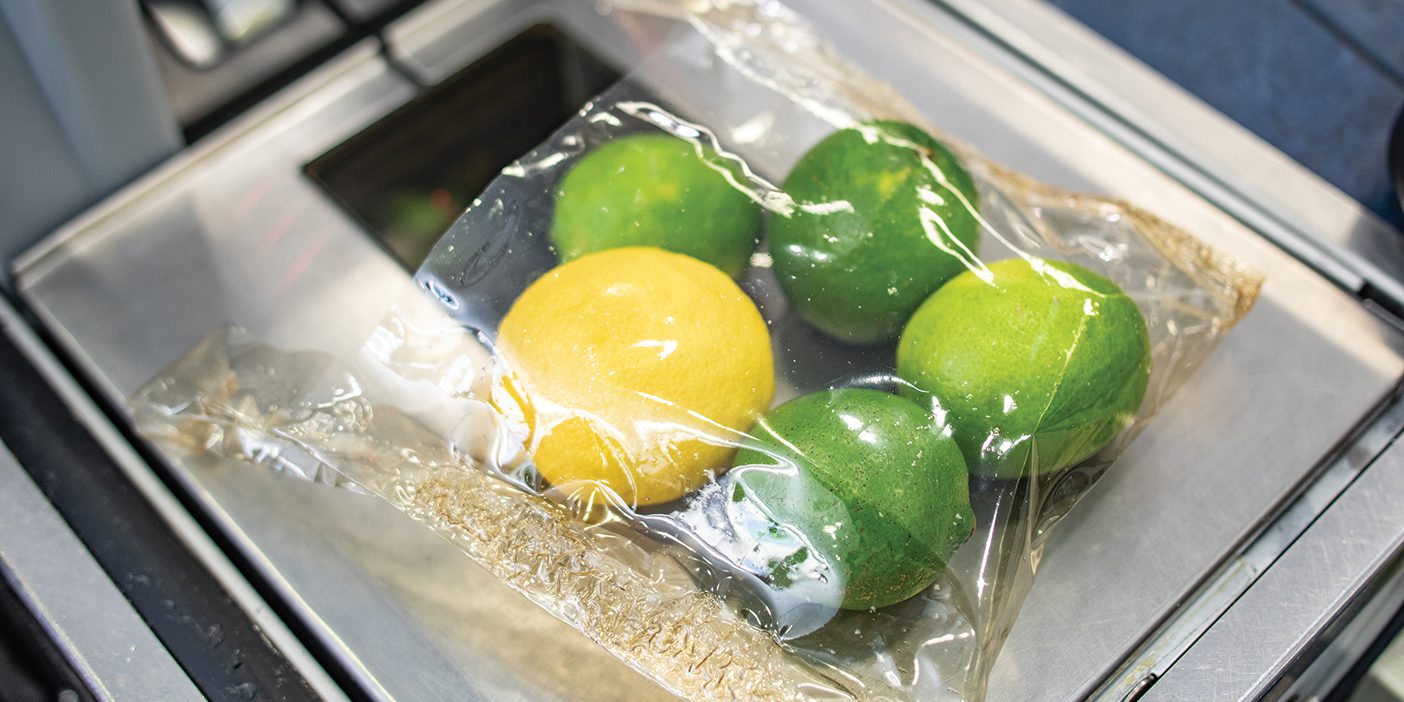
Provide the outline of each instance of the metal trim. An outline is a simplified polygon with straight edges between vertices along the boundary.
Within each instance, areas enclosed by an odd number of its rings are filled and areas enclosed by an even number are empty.
[[[295,107],[303,100],[321,91],[328,85],[362,68],[365,63],[381,58],[382,44],[378,38],[368,38],[356,44],[308,76],[263,102],[240,118],[224,126],[208,137],[168,159],[142,177],[134,181],[67,222],[10,262],[9,269],[22,292],[25,278],[39,278],[50,269],[56,251],[81,241],[83,233],[97,227],[101,221],[125,210],[158,185],[179,178],[215,153],[225,149],[279,114]]]
[[[1404,428],[1404,400],[1396,396],[1309,484],[1271,521],[1263,525],[1261,531],[1199,588],[1195,596],[1189,600],[1142,645],[1091,698],[1104,701],[1136,699],[1161,677],[1220,619],[1235,605],[1280,558],[1353,483],[1382,453],[1391,447]]]
[[[5,577],[88,689],[101,700],[201,700],[205,699],[52,506],[5,447],[0,445],[0,509],[0,576]]]
[[[1158,679],[1143,699],[1151,701],[1194,699],[1257,699],[1281,691],[1279,686],[1308,661],[1322,634],[1360,606],[1380,583],[1383,573],[1404,554],[1404,510],[1399,509],[1399,495],[1404,494],[1404,445],[1394,443],[1358,477],[1264,573],[1205,634]]]
[[[1011,67],[1022,75],[1041,75],[1042,80],[1031,80],[1071,111],[1089,120],[1129,149],[1351,293],[1378,301],[1396,317],[1404,307],[1404,282],[1386,270],[1404,270],[1404,242],[1382,221],[1320,178],[1128,55],[1055,9],[1026,0],[928,0],[1007,50],[1021,65]],[[1315,208],[1331,210],[1329,214],[1309,223],[1287,203],[1272,199],[1262,184],[1245,175],[1250,167],[1288,181],[1293,192],[1309,191]],[[1196,125],[1207,125],[1240,163],[1225,163],[1168,122],[1157,118],[1169,104],[1177,116],[1188,116]],[[1145,107],[1116,87],[1131,84],[1153,83],[1157,105]],[[1315,235],[1326,219],[1343,226],[1325,227],[1331,241]],[[1063,50],[1071,43],[1076,45],[1079,55],[1071,58]],[[1061,40],[1056,48],[1048,37]]]
[[[87,430],[199,561],[213,574],[230,596],[288,660],[319,696],[326,700],[347,700],[346,695],[220,548],[155,473],[73,377],[6,300],[0,297],[0,329],[33,364],[82,426]]]

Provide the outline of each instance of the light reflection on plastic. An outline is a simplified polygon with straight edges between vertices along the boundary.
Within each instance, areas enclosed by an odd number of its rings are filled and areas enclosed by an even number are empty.
[[[457,298],[435,280],[431,279],[421,280],[421,286],[443,304],[452,310],[457,311],[462,309],[461,305]]]

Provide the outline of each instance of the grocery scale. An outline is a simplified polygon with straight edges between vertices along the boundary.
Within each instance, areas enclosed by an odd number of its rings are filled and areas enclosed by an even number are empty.
[[[91,460],[110,463],[232,604],[231,642],[241,620],[269,652],[247,663],[262,694],[279,698],[564,700],[658,699],[668,694],[489,576],[433,534],[376,499],[232,462],[176,462],[136,440],[123,407],[131,394],[223,323],[287,348],[338,350],[356,342],[396,296],[413,293],[410,274],[439,233],[497,170],[527,150],[639,59],[642,51],[609,4],[573,0],[432,0],[397,18],[47,237],[12,262],[16,309],[4,309],[5,334],[44,380],[33,385],[98,448]],[[790,0],[849,60],[894,86],[945,132],[1040,180],[1136,202],[1256,268],[1267,277],[1260,301],[1056,531],[990,682],[990,700],[1306,699],[1332,689],[1404,604],[1404,449],[1394,444],[1404,425],[1404,240],[1358,205],[1054,10],[1028,0]],[[125,604],[99,570],[79,568],[95,601],[113,595],[111,623],[58,618],[62,652],[117,698],[231,696],[193,658],[143,610],[116,623]],[[26,602],[50,602],[35,531],[64,532],[41,503],[32,519],[0,515],[0,558]],[[0,464],[6,495],[39,495],[8,456]],[[132,637],[137,663],[94,654],[114,637]],[[74,541],[51,545],[81,562],[102,549]],[[20,457],[30,472],[82,478],[83,467],[36,466]]]

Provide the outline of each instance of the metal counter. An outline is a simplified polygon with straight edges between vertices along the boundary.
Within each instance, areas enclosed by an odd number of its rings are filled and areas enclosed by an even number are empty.
[[[1294,505],[1304,519],[1326,508],[1300,499],[1321,476],[1352,476],[1373,460],[1403,421],[1380,413],[1404,373],[1404,338],[1346,290],[1269,242],[1265,224],[1255,232],[1116,137],[1103,112],[1068,97],[1068,88],[963,18],[915,0],[869,0],[854,24],[854,3],[791,2],[856,63],[895,86],[944,131],[1039,179],[1135,201],[1265,273],[1262,300],[1052,536],[1032,591],[993,674],[991,700],[1069,699],[1130,689],[1139,679],[1126,668],[1186,601],[1207,603],[1181,631],[1202,632],[1230,605],[1206,596],[1206,584],[1248,588],[1262,569],[1242,556],[1254,546],[1275,560],[1291,541],[1263,539]],[[281,347],[346,350],[394,303],[416,295],[408,275],[302,174],[301,166],[363,128],[514,32],[547,19],[607,58],[628,65],[611,23],[577,0],[440,0],[386,30],[388,59],[364,44],[69,226],[15,264],[20,297],[113,406],[219,326],[232,322]],[[206,462],[162,466],[246,558],[320,648],[373,696],[389,699],[643,699],[663,692],[491,578],[435,536],[372,498],[293,480],[239,464]],[[1172,648],[1151,667],[1168,667],[1184,648]],[[1246,563],[1239,579],[1223,580],[1233,563]]]

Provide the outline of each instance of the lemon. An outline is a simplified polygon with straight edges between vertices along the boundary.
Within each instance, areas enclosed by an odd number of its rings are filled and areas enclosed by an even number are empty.
[[[525,290],[499,325],[498,349],[508,366],[505,411],[519,414],[530,431],[528,448],[542,477],[573,500],[593,503],[607,489],[631,506],[659,504],[682,497],[728,466],[742,433],[769,406],[774,390],[774,371],[767,326],[754,304],[725,273],[694,258],[653,248],[624,247],[586,255],[553,269]]]

